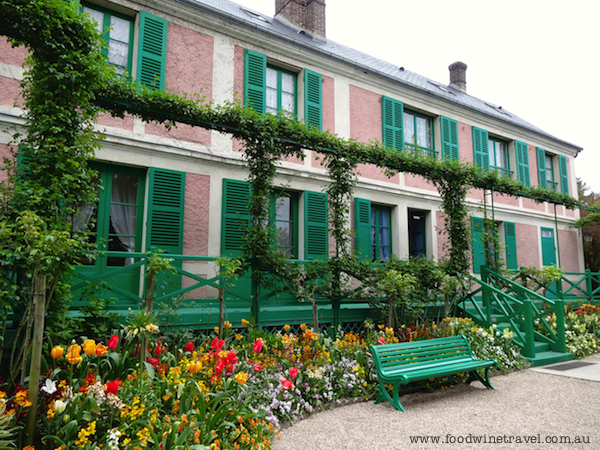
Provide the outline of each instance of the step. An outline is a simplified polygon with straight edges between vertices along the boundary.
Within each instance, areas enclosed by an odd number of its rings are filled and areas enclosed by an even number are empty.
[[[551,351],[545,351],[541,352],[536,352],[536,356],[532,358],[526,357],[524,358],[531,362],[532,366],[537,367],[551,364],[561,362],[572,360],[575,356],[571,353],[562,353]]]

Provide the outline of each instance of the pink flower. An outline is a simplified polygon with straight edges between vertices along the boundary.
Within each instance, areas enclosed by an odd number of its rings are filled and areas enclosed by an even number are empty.
[[[186,345],[185,343],[184,350],[187,352],[193,352],[194,350],[194,346],[193,341],[190,340]]]
[[[263,369],[263,365],[261,364],[255,364],[254,367],[255,372],[258,372],[262,370]]]
[[[263,347],[264,343],[265,342],[261,339],[256,339],[253,345],[253,349],[254,353],[260,353]]]
[[[382,336],[380,336],[378,340],[378,342],[380,345],[384,345],[386,342],[385,343],[385,338]]]
[[[296,378],[298,375],[298,369],[295,367],[291,367],[289,371],[289,375],[291,379],[296,379]]]
[[[115,350],[118,345],[119,341],[119,336],[117,335],[112,335],[108,342],[107,347],[111,350]]]
[[[580,309],[579,309],[575,312],[580,315],[581,313],[582,315],[582,310]]]
[[[295,387],[293,382],[290,380],[288,380],[284,377],[280,377],[281,383],[282,383],[282,387],[284,390],[288,390],[293,388]]]

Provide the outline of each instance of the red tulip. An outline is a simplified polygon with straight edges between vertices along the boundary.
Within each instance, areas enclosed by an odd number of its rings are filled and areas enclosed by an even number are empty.
[[[194,350],[194,346],[193,341],[190,340],[184,347],[184,350],[187,352],[193,352]]]
[[[385,343],[385,339],[382,335],[378,340],[378,342],[380,345],[384,345],[386,342]]]
[[[110,350],[114,350],[117,348],[119,341],[119,336],[117,335],[112,335],[109,341],[108,342],[107,346]]]
[[[165,352],[165,348],[161,345],[159,344],[154,350],[154,355],[157,356]]]
[[[159,358],[148,358],[147,361],[150,364],[155,367],[160,363]]]
[[[295,387],[293,382],[290,380],[285,379],[287,378],[281,377],[280,379],[282,383],[282,387],[284,390],[288,390],[293,388]]]
[[[224,345],[224,341],[223,340],[219,340],[217,339],[219,338],[215,337],[211,344],[212,348],[214,352],[220,352]]]
[[[264,343],[265,342],[261,339],[258,339],[254,342],[253,347],[253,351],[256,353],[260,353],[263,347]]]
[[[289,375],[291,379],[296,379],[296,378],[298,375],[298,369],[295,367],[291,367],[289,371]]]
[[[117,378],[117,380],[109,382],[106,383],[106,393],[108,394],[112,394],[116,395],[118,391],[120,384],[119,380]]]

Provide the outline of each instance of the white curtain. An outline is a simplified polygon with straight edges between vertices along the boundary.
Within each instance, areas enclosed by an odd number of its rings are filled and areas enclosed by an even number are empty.
[[[135,252],[135,246],[136,221],[137,209],[137,177],[134,177],[121,174],[114,174],[112,183],[111,206],[110,217],[111,223],[115,231],[119,235],[118,239],[128,252]],[[133,264],[134,258],[126,258],[125,265]]]

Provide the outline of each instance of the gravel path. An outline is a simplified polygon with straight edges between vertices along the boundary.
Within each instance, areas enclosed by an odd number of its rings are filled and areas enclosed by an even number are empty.
[[[435,449],[440,448],[457,449],[561,449],[600,450],[600,382],[590,381],[525,370],[505,375],[494,376],[492,382],[498,391],[487,390],[478,381],[468,385],[464,384],[449,390],[405,395],[400,399],[407,412],[398,412],[387,402],[377,405],[372,401],[344,406],[316,414],[281,431],[281,439],[273,442],[273,450],[359,450]],[[411,443],[410,436],[441,436],[441,443]],[[496,443],[458,443],[470,435],[496,439]],[[582,439],[582,444],[546,443],[546,439],[560,438]],[[600,354],[595,354],[584,361],[600,362]],[[445,442],[449,433],[457,442]],[[542,442],[524,441],[532,436]],[[521,437],[522,443],[517,443],[517,436]],[[512,443],[505,442],[512,437]]]

